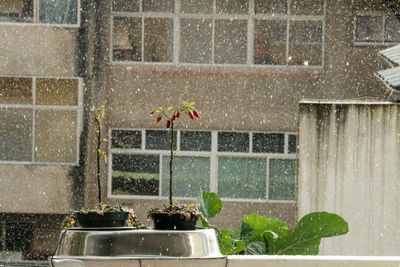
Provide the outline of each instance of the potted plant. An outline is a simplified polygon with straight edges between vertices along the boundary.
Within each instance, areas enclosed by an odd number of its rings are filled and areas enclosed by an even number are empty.
[[[98,202],[96,206],[92,208],[84,208],[73,213],[73,214],[66,217],[62,225],[64,228],[69,227],[74,227],[78,225],[82,227],[121,227],[125,226],[136,227],[140,225],[132,209],[118,205],[111,205],[102,203],[102,198],[101,194],[102,190],[101,183],[101,162],[107,162],[107,156],[103,148],[103,144],[109,141],[101,136],[103,120],[105,116],[106,105],[104,103],[99,106],[91,108],[91,118],[95,127],[96,141],[96,177],[98,193]]]
[[[201,214],[194,204],[179,204],[173,200],[173,176],[174,144],[174,127],[177,120],[181,118],[181,115],[187,115],[191,120],[200,119],[200,116],[195,107],[195,102],[182,101],[177,106],[159,107],[150,113],[152,115],[156,115],[156,122],[159,123],[162,119],[166,120],[166,128],[169,129],[170,135],[170,151],[169,174],[169,205],[162,208],[152,208],[148,213],[148,217],[154,221],[154,229],[159,230],[192,230],[196,229],[196,223]]]

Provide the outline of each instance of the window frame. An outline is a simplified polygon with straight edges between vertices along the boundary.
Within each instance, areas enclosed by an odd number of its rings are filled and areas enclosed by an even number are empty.
[[[386,21],[388,16],[395,16],[389,12],[379,11],[366,11],[364,12],[358,12],[354,15],[353,20],[353,42],[354,46],[359,47],[373,47],[382,46],[386,47],[391,46],[398,44],[400,44],[400,41],[394,42],[386,41],[385,38],[386,28],[385,30],[386,25]],[[361,16],[381,17],[382,21],[382,28],[380,32],[382,36],[382,40],[380,41],[372,41],[368,42],[364,41],[357,41],[356,37],[357,31],[357,21],[358,17],[363,17]]]
[[[32,79],[32,104],[6,104],[0,103],[0,108],[27,109],[32,110],[32,152],[31,161],[14,161],[0,160],[0,164],[33,165],[54,165],[77,166],[79,163],[80,149],[80,135],[82,131],[83,127],[83,79],[80,77],[61,77],[39,76],[16,76],[0,75],[1,78],[25,78]],[[71,111],[76,111],[77,115],[76,122],[76,160],[73,162],[55,162],[35,161],[35,134],[36,110],[40,110]],[[36,79],[59,79],[78,80],[78,85],[77,92],[78,100],[77,105],[70,106],[62,105],[40,105],[36,104]]]
[[[266,160],[266,174],[265,178],[266,186],[265,199],[237,198],[220,198],[224,201],[233,202],[275,203],[295,203],[295,196],[293,200],[273,200],[269,199],[269,175],[270,159],[282,159],[295,160],[297,165],[297,158],[296,153],[289,153],[289,135],[298,135],[294,132],[283,132],[273,131],[269,132],[253,131],[209,130],[187,129],[179,129],[174,132],[177,136],[177,150],[174,150],[174,156],[186,156],[205,157],[210,158],[210,168],[209,191],[218,193],[218,157],[260,158]],[[162,196],[162,156],[170,156],[170,150],[147,150],[145,141],[146,130],[165,130],[163,129],[151,129],[129,128],[115,128],[109,127],[108,137],[111,138],[113,130],[118,130],[141,131],[141,148],[112,148],[111,144],[111,140],[108,144],[107,184],[107,197],[111,199],[131,199],[154,200],[167,200],[169,196]],[[158,196],[125,195],[117,195],[112,193],[112,166],[113,154],[134,154],[160,155],[159,182],[159,192]],[[218,132],[230,132],[249,133],[249,152],[222,152],[218,151]],[[253,133],[284,134],[284,153],[257,153],[253,152]],[[184,151],[180,150],[180,141],[181,131],[198,131],[211,133],[211,151]],[[173,197],[179,200],[193,200],[197,197]],[[297,182],[295,178],[295,187],[294,194],[296,194],[296,188]]]
[[[39,19],[40,13],[40,0],[32,0],[33,2],[33,22],[16,22],[8,21],[0,22],[1,27],[2,26],[16,26],[14,25],[23,26],[41,26],[50,27],[71,28],[79,28],[81,24],[81,0],[77,0],[77,22],[73,24],[68,24],[50,23],[46,23],[40,22],[40,17]]]
[[[170,66],[191,68],[196,67],[211,67],[222,68],[231,67],[236,68],[241,67],[261,69],[269,68],[276,69],[284,68],[297,69],[318,70],[324,68],[325,40],[326,0],[323,0],[323,13],[320,15],[294,15],[290,14],[290,0],[286,0],[287,8],[287,14],[280,15],[262,14],[255,14],[255,0],[249,0],[249,10],[247,14],[218,14],[216,10],[216,0],[213,1],[213,13],[207,14],[190,14],[180,13],[180,0],[175,0],[175,7],[173,13],[154,12],[142,12],[142,0],[139,0],[139,12],[121,12],[113,11],[110,5],[111,16],[110,17],[110,30],[109,41],[110,49],[109,53],[111,65],[133,65],[166,67]],[[286,31],[286,64],[281,65],[263,64],[254,64],[254,33],[256,20],[271,20],[286,21],[287,26]],[[290,42],[289,38],[290,26],[290,21],[320,21],[322,26],[321,55],[321,65],[290,65],[289,50]],[[247,20],[247,25],[246,64],[239,64],[215,63],[215,29],[216,21],[221,19],[234,20]],[[179,61],[180,53],[180,34],[181,30],[180,23],[180,19],[212,19],[211,46],[211,63],[187,63]],[[143,60],[144,50],[144,31],[143,18],[173,18],[173,51],[172,62],[146,62]],[[113,48],[114,42],[113,38],[114,20],[117,17],[131,17],[142,18],[141,55],[141,61],[122,61],[114,60],[113,55]]]

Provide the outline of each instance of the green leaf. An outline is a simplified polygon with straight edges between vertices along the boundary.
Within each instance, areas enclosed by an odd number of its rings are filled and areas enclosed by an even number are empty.
[[[222,202],[216,193],[212,192],[203,191],[197,198],[196,203],[197,201],[197,207],[200,212],[202,212],[203,216],[207,219],[211,218],[218,214],[222,209]]]
[[[249,255],[263,255],[267,254],[265,244],[258,242],[250,242],[246,247],[246,254]]]
[[[349,229],[346,221],[341,217],[335,214],[324,212],[315,212],[306,215],[298,222],[289,235],[279,242],[277,250],[277,254],[286,255],[315,255],[319,253],[319,247],[321,238],[326,237],[339,236],[347,233]]]
[[[231,255],[239,253],[245,250],[246,248],[245,242],[241,240],[235,239],[231,230],[227,229],[223,229],[218,231],[219,241],[221,252],[226,255]]]
[[[273,232],[277,235],[282,238],[288,235],[290,232],[289,228],[287,224],[279,220],[275,219],[271,219],[255,214],[250,214],[243,217],[241,227],[241,238],[247,241],[247,242],[256,241],[264,242],[264,232],[269,231]],[[253,231],[249,237],[249,227]]]

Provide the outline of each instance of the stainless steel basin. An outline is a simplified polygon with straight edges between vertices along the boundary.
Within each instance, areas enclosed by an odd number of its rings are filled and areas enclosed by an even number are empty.
[[[51,266],[85,267],[90,266],[128,266],[203,266],[211,267],[214,266],[225,266],[226,262],[226,257],[220,253],[217,237],[214,230],[210,229],[200,229],[192,231],[167,231],[144,229],[116,228],[92,229],[75,228],[62,231],[58,245],[54,256],[49,259]]]

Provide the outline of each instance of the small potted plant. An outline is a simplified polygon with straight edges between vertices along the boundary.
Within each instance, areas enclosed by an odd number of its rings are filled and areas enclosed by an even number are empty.
[[[101,194],[102,190],[100,177],[101,171],[101,162],[107,162],[107,156],[102,147],[108,140],[101,136],[103,120],[105,116],[106,104],[101,104],[100,106],[91,108],[91,114],[93,123],[95,128],[96,140],[96,177],[98,193],[98,202],[96,206],[92,208],[84,208],[66,217],[62,225],[64,228],[69,227],[74,227],[78,225],[82,227],[121,227],[125,226],[136,227],[140,225],[132,209],[118,205],[111,205],[102,203],[102,198]]]
[[[181,118],[181,115],[187,115],[191,120],[200,119],[200,116],[195,107],[195,102],[182,101],[177,106],[170,106],[166,108],[160,107],[151,112],[151,115],[156,115],[156,122],[159,123],[162,119],[166,120],[166,128],[169,129],[170,135],[170,151],[169,174],[169,205],[162,208],[152,208],[148,213],[148,217],[154,221],[154,229],[159,230],[192,230],[196,229],[196,223],[201,214],[194,204],[179,204],[173,200],[173,176],[174,144],[174,127],[177,120]]]

